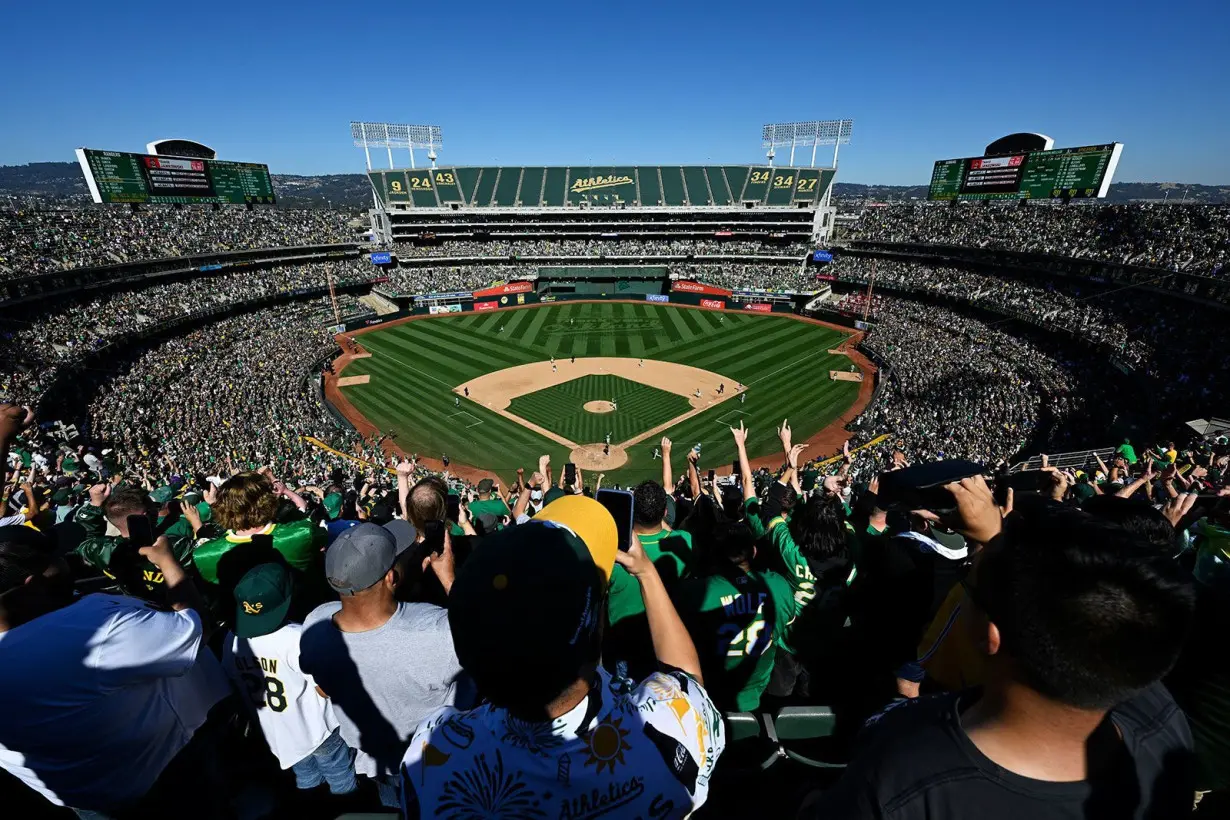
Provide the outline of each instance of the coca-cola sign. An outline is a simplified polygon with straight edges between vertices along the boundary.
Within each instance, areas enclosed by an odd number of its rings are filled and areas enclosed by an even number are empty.
[[[721,300],[711,299],[700,299],[700,306],[711,309],[723,309],[725,306],[725,302]]]

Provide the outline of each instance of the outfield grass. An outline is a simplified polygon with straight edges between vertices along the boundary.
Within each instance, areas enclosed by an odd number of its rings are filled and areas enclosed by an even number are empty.
[[[754,457],[779,451],[775,428],[787,416],[799,442],[820,430],[846,410],[858,395],[859,383],[829,380],[828,370],[848,368],[848,358],[826,354],[846,337],[842,332],[783,316],[712,312],[650,303],[559,303],[541,307],[444,316],[418,320],[362,335],[359,340],[373,356],[350,363],[343,375],[372,375],[370,383],[341,388],[356,408],[381,430],[395,432],[402,449],[482,467],[510,479],[518,466],[532,469],[540,454],[550,453],[557,468],[569,459],[566,448],[464,398],[455,408],[453,387],[481,375],[518,364],[574,356],[623,356],[677,362],[720,373],[749,386],[745,405],[735,398],[690,418],[666,432],[676,444],[675,474],[683,470],[683,453],[694,444],[702,443],[702,467],[722,470],[735,455],[727,425],[743,420],[751,430],[748,452]],[[630,449],[628,465],[608,474],[608,481],[628,483],[660,475],[660,462],[651,459],[656,441],[646,441]],[[577,442],[600,441],[605,434],[570,436],[559,428],[575,410],[564,403],[551,423],[535,421]],[[585,414],[602,426],[602,415]],[[547,405],[530,412],[550,413]]]
[[[603,442],[608,432],[613,443],[619,443],[691,410],[688,398],[616,376],[599,374],[587,376],[517,397],[510,402],[508,411],[579,444]],[[618,413],[596,414],[582,409],[585,403],[594,400],[612,401],[618,404]]]

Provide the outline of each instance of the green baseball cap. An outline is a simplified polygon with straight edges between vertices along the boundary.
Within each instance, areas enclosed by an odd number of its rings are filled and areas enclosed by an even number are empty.
[[[339,493],[334,492],[325,495],[322,501],[326,513],[331,520],[337,519],[342,510],[343,500],[343,496]]]
[[[288,568],[281,564],[266,563],[258,565],[247,572],[235,586],[234,593],[236,608],[234,631],[239,637],[251,638],[269,634],[280,628],[285,620],[291,604],[293,582]]]
[[[154,490],[150,493],[150,498],[156,503],[161,504],[165,504],[174,498],[175,493],[172,487],[164,485]]]

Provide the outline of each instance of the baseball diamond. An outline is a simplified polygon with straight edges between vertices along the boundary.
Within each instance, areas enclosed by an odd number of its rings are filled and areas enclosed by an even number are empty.
[[[662,435],[671,438],[678,453],[700,444],[706,465],[729,464],[735,454],[727,428],[742,421],[751,431],[747,445],[752,458],[777,454],[776,426],[788,416],[800,441],[821,431],[848,410],[859,394],[859,383],[798,376],[805,371],[816,375],[850,367],[850,357],[833,353],[849,336],[848,331],[788,316],[713,311],[656,304],[607,301],[561,303],[480,313],[438,316],[397,322],[361,333],[357,339],[371,356],[350,361],[342,372],[346,377],[369,376],[367,383],[340,384],[341,394],[363,420],[383,432],[395,434],[399,449],[437,457],[446,453],[452,461],[508,477],[546,451],[558,465],[571,460],[606,473],[609,482],[629,483],[660,476],[662,463],[654,456]],[[587,404],[610,412],[592,412]]]

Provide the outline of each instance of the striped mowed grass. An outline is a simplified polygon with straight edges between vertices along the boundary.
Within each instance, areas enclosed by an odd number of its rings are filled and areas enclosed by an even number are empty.
[[[519,364],[572,357],[615,356],[684,363],[720,374],[748,386],[745,404],[735,397],[689,418],[665,432],[675,443],[675,474],[682,474],[686,449],[702,444],[701,468],[724,471],[736,454],[728,427],[743,421],[750,430],[747,447],[752,458],[780,451],[775,428],[787,417],[799,442],[827,426],[850,406],[858,395],[858,383],[830,380],[827,371],[848,369],[850,359],[827,353],[846,337],[842,332],[785,316],[717,312],[646,303],[588,302],[424,318],[364,334],[359,340],[373,356],[351,362],[344,376],[371,375],[369,383],[341,388],[357,409],[382,432],[395,432],[401,449],[436,457],[447,454],[452,460],[496,472],[509,482],[519,466],[532,472],[540,455],[550,453],[557,472],[568,459],[568,448],[452,392],[454,387],[479,376]],[[554,394],[562,401],[537,401],[533,393],[516,398],[508,409],[579,444],[601,442],[608,430],[619,443],[688,410],[686,399],[616,377],[588,376],[540,392]],[[653,459],[657,437],[630,447],[628,464],[608,474],[607,481],[627,484],[661,475],[661,462]],[[628,391],[615,414],[591,414],[579,410],[584,401],[620,399],[611,389]],[[624,423],[625,410],[643,420]],[[678,414],[668,406],[678,399]]]

